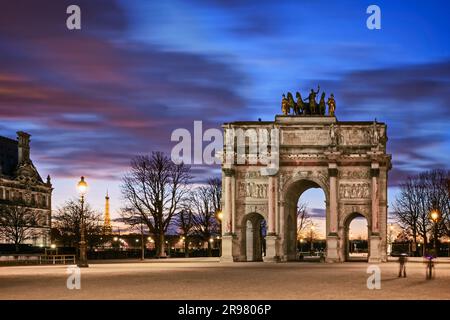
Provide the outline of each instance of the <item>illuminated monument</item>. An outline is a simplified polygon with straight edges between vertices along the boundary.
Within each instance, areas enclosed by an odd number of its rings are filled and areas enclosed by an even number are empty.
[[[107,191],[105,198],[105,203],[104,222],[104,231],[107,235],[108,234],[112,232],[112,229],[110,217],[110,207],[109,200],[110,200],[108,192]]]
[[[326,262],[342,262],[349,259],[349,226],[352,220],[359,216],[366,218],[368,225],[369,262],[386,261],[387,233],[387,190],[388,172],[391,167],[391,156],[386,154],[387,126],[376,121],[364,122],[354,122],[338,121],[334,114],[336,106],[333,95],[328,101],[329,111],[325,116],[324,93],[319,103],[315,103],[315,92],[311,90],[309,104],[303,103],[300,96],[297,104],[293,100],[293,94],[283,98],[282,107],[284,115],[277,115],[274,121],[240,122],[225,123],[223,127],[225,140],[222,157],[223,205],[223,233],[221,261],[289,261],[297,259],[297,202],[302,193],[311,188],[322,188],[326,199]],[[257,141],[251,138],[253,132],[259,138],[259,133],[266,131],[276,132],[270,138],[277,148],[271,147],[268,154],[279,162],[277,170],[264,173],[261,169],[265,167],[261,160]],[[243,146],[236,142],[235,132],[244,132]],[[292,107],[294,114],[289,114]]]

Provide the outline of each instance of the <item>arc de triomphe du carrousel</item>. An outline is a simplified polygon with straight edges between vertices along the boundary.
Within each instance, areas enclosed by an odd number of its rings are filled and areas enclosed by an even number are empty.
[[[345,262],[348,258],[349,224],[356,216],[366,217],[368,229],[368,262],[387,261],[387,190],[388,172],[391,167],[391,155],[386,154],[387,130],[386,124],[375,121],[338,121],[334,113],[335,109],[334,96],[328,99],[329,110],[325,113],[324,95],[317,105],[312,89],[309,103],[303,103],[300,97],[295,104],[290,94],[282,100],[283,115],[276,115],[274,121],[248,121],[225,123],[223,127],[224,133],[224,147],[222,155],[222,181],[223,185],[222,206],[222,261],[291,261],[297,259],[297,202],[302,193],[311,188],[321,188],[325,194],[326,204],[326,250],[325,257],[327,262]],[[261,225],[266,225],[266,232],[261,232]],[[261,252],[265,240],[265,255]]]

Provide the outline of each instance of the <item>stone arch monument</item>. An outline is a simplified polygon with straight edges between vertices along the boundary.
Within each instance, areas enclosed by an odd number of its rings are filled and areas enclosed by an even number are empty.
[[[387,190],[388,172],[391,167],[391,156],[386,154],[387,128],[383,122],[350,122],[338,121],[335,116],[315,115],[304,116],[277,115],[274,121],[240,122],[225,123],[223,127],[225,139],[222,157],[223,209],[222,261],[288,261],[296,259],[297,223],[296,213],[298,200],[301,194],[310,188],[320,188],[324,191],[326,202],[326,262],[342,262],[347,259],[348,225],[355,216],[364,216],[368,221],[369,262],[386,261],[387,237]],[[261,157],[264,152],[273,159],[269,166]],[[256,229],[265,220],[267,229],[265,234]],[[241,145],[235,135],[237,131],[244,133]],[[262,138],[261,132],[271,132],[266,138]],[[269,145],[268,150],[258,148],[263,144]],[[249,138],[249,132],[256,134],[256,138]],[[259,248],[264,243],[264,249]]]

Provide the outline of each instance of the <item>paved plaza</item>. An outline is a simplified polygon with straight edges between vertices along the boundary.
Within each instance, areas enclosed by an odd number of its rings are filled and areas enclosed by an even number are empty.
[[[425,278],[425,267],[423,263],[415,262],[408,263],[407,268],[408,278],[397,278],[398,265],[394,262],[380,264],[382,281],[380,290],[369,290],[366,285],[367,279],[370,275],[366,273],[369,264],[356,262],[337,264],[311,263],[220,263],[214,258],[151,260],[143,262],[113,262],[91,263],[90,268],[82,269],[80,290],[70,290],[66,288],[67,276],[67,266],[34,266],[0,267],[0,299],[450,299],[450,263],[436,264],[436,278],[428,282]]]

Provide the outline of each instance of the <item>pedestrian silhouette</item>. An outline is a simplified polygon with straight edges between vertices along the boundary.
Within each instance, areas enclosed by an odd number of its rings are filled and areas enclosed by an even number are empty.
[[[406,268],[407,254],[405,253],[401,253],[399,256],[399,273],[398,277],[402,277],[402,276],[406,278]]]

